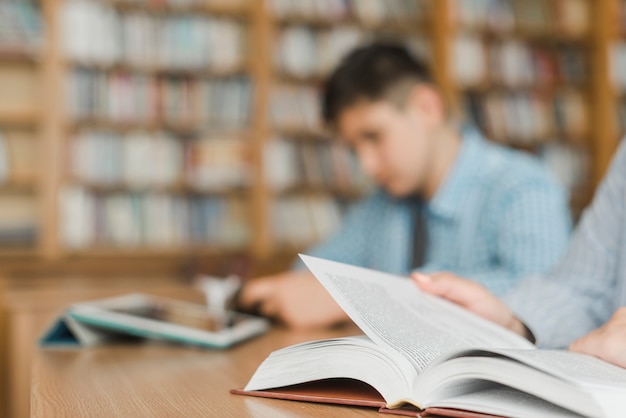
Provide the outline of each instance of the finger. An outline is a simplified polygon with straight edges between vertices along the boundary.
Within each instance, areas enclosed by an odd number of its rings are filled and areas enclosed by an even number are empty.
[[[254,308],[258,310],[263,303],[263,301],[271,295],[272,288],[272,284],[263,280],[258,281],[253,281],[244,285],[239,294],[237,302],[238,305],[246,309],[250,309]]]
[[[266,317],[272,318],[276,318],[278,315],[279,306],[276,300],[273,298],[268,297],[257,303],[255,307],[256,312]]]
[[[600,348],[600,339],[596,330],[593,332],[574,341],[569,347],[569,350],[576,352],[597,356],[599,352]]]
[[[423,291],[444,298],[461,305],[466,306],[472,303],[475,299],[475,295],[480,288],[474,283],[454,276],[449,274],[442,274],[426,275],[422,273],[413,273],[411,277]]]

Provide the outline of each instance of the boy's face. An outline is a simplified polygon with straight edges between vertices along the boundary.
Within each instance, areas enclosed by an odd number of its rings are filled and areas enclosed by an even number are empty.
[[[344,109],[339,115],[337,122],[338,135],[356,152],[363,170],[391,195],[397,197],[404,197],[422,192],[436,151],[434,147],[434,133],[438,126],[442,122],[440,112],[433,112],[432,106],[439,98],[427,96],[437,94],[431,87],[425,92],[416,86],[402,107],[385,100],[373,102],[364,100]]]

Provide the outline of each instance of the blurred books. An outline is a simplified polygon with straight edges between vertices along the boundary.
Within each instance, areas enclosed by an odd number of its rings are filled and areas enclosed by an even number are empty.
[[[36,3],[31,1],[13,0],[0,1],[0,53],[36,52],[41,48],[43,41],[43,26],[39,10]]]
[[[127,193],[117,192],[108,193],[91,191],[81,187],[65,188],[61,196],[61,233],[64,244],[69,248],[77,249],[86,248],[132,248],[180,250],[194,244],[206,248],[243,248],[249,240],[249,209],[239,197],[188,196],[148,191]]]

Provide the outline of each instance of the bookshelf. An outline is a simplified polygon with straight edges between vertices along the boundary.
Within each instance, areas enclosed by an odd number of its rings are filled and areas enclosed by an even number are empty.
[[[273,269],[334,229],[344,208],[370,188],[350,154],[331,139],[319,122],[318,97],[322,81],[343,53],[360,42],[378,38],[401,39],[418,54],[430,58],[436,78],[457,116],[472,115],[494,140],[538,154],[558,170],[573,192],[572,206],[577,213],[588,202],[611,157],[626,123],[624,88],[613,74],[621,74],[620,46],[624,43],[624,6],[620,0],[444,0],[405,0],[356,2],[309,0],[228,1],[224,0],[42,0],[30,2],[41,15],[36,42],[0,43],[0,80],[11,88],[10,106],[0,98],[0,135],[19,145],[19,176],[0,184],[0,197],[28,195],[35,203],[36,239],[28,246],[0,248],[7,269],[99,267],[111,259],[125,268],[145,266],[149,259],[170,271],[181,271],[203,259],[246,258],[261,269]],[[191,234],[190,230],[221,230],[221,234]]]
[[[49,258],[80,257],[143,258],[151,256],[171,260],[207,256],[226,255],[246,247],[250,239],[250,167],[246,155],[250,146],[252,91],[251,66],[247,51],[253,48],[249,6],[242,2],[181,2],[67,1],[58,2],[57,43],[60,51],[55,74],[65,82],[65,104],[59,125],[62,152],[58,185],[58,226],[52,239],[55,250]]]
[[[41,201],[37,170],[42,111],[38,103],[38,92],[41,87],[42,22],[39,3],[34,1],[4,2],[0,5],[0,66],[0,156],[0,256],[21,259],[31,259],[39,253],[41,223],[38,211]]]
[[[449,76],[452,80],[459,105],[467,117],[475,122],[494,141],[535,153],[547,163],[570,190],[572,210],[576,218],[590,200],[594,185],[593,145],[596,139],[591,128],[595,117],[592,98],[596,87],[592,81],[597,58],[592,56],[595,52],[592,10],[597,3],[584,0],[519,1],[449,0],[448,5],[448,25]]]

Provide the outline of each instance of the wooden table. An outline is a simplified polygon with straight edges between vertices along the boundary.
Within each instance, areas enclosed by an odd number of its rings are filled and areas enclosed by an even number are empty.
[[[81,350],[61,349],[40,349],[35,354],[31,398],[32,417],[140,417],[306,417],[380,417],[376,410],[371,409],[257,398],[230,394],[229,389],[244,387],[258,365],[271,351],[284,346],[314,339],[356,334],[360,331],[352,326],[334,331],[296,332],[278,328],[261,337],[228,350],[216,351],[156,343],[144,345],[106,346]]]
[[[176,283],[175,278],[162,278],[154,277],[146,278],[130,277],[92,278],[80,276],[64,278],[50,277],[30,280],[20,280],[4,290],[0,282],[0,417],[27,418],[31,416],[29,406],[30,402],[32,365],[39,337],[62,312],[70,305],[77,302],[122,295],[131,292],[142,292],[174,298],[200,302],[204,301],[204,296],[187,285]]]

